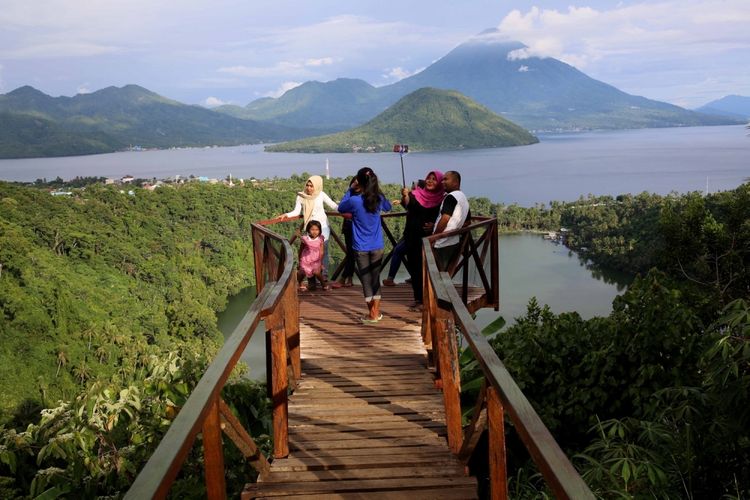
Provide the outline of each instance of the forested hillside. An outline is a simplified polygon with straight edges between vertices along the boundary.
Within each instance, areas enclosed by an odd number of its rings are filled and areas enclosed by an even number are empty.
[[[556,314],[532,300],[525,316],[490,342],[597,496],[603,498],[747,498],[750,490],[750,303],[750,183],[736,189],[704,196],[699,193],[664,196],[647,194],[599,197],[530,208],[493,206],[485,200],[473,200],[473,206],[491,205],[503,227],[558,230],[561,225],[569,229],[568,245],[578,250],[583,263],[641,274],[622,296],[616,298],[610,316],[584,320],[575,312]],[[515,457],[516,498],[540,498],[543,488],[517,442],[511,437],[509,455]],[[470,369],[461,375],[471,381]]]
[[[69,496],[82,499],[125,492],[222,343],[215,315],[225,307],[227,297],[254,283],[250,223],[289,211],[307,175],[239,187],[194,183],[150,191],[132,187],[132,195],[113,186],[95,184],[73,189],[70,197],[51,196],[49,190],[0,182],[0,489],[0,498]],[[236,377],[222,395],[267,452],[271,440],[265,388]],[[182,468],[189,472],[171,490],[178,498],[203,498],[202,465],[197,454]],[[238,452],[231,448],[227,457],[229,489],[237,494],[250,476]],[[348,185],[346,179],[327,181],[325,190],[338,199]],[[279,229],[291,235],[295,225],[290,222]],[[389,196],[396,198],[396,187],[389,187]]]
[[[197,183],[128,193],[98,184],[73,189],[71,197],[57,197],[42,189],[0,182],[0,392],[2,399],[0,430],[0,498],[120,496],[153,450],[222,341],[215,321],[228,296],[253,283],[250,222],[288,212],[305,175],[235,188]],[[526,208],[494,204],[486,199],[471,199],[472,213],[495,214],[504,230],[569,228],[568,245],[578,250],[586,264],[642,274],[614,304],[610,316],[583,320],[575,311],[556,315],[532,300],[526,315],[491,339],[494,349],[599,498],[746,498],[750,491],[750,272],[750,183],[728,192],[661,196],[648,194],[582,198],[576,202]],[[270,445],[267,403],[264,389],[236,377],[222,394],[265,449]],[[548,495],[513,432],[507,434],[512,497],[532,499]],[[202,498],[202,466],[198,454],[191,456],[171,494],[181,498]],[[228,446],[227,479],[230,491],[236,493],[249,478],[239,455]],[[478,388],[473,364],[463,356],[464,401],[471,407]],[[346,179],[326,181],[326,191],[335,199],[345,190]],[[387,186],[387,197],[395,199],[398,186]],[[281,229],[290,234],[295,225],[289,222]]]

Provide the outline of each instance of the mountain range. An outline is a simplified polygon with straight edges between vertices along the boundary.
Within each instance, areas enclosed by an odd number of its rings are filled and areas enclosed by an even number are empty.
[[[76,155],[111,152],[134,146],[157,148],[272,142],[309,136],[312,132],[275,124],[239,119],[196,106],[186,105],[166,98],[136,85],[128,85],[121,88],[109,87],[90,94],[80,94],[73,97],[52,97],[26,85],[0,97],[0,158],[11,158]]]
[[[712,101],[696,109],[696,111],[710,114],[724,116],[745,121],[750,121],[750,97],[735,95],[729,95],[720,99]]]
[[[421,88],[404,97],[372,120],[359,127],[335,134],[299,140],[266,147],[266,151],[307,152],[377,152],[391,151],[394,144],[409,144],[410,150],[457,150],[475,148],[503,147],[536,143],[538,139],[521,127],[498,115],[458,92],[431,88]]]
[[[379,114],[402,97],[419,88],[430,87],[455,90],[469,97],[493,111],[533,131],[555,131],[710,125],[737,123],[733,119],[723,116],[713,116],[699,113],[666,103],[628,94],[612,86],[592,78],[569,65],[553,58],[524,57],[525,46],[519,42],[497,41],[494,30],[489,30],[456,48],[421,72],[390,85],[376,88],[361,80],[339,79],[327,83],[309,82],[288,91],[279,98],[265,98],[254,101],[244,107],[226,105],[216,110],[236,116],[290,126],[317,128],[322,131],[345,130],[363,123]]]

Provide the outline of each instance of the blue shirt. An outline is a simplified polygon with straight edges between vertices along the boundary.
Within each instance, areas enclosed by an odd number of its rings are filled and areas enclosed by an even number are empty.
[[[357,251],[372,251],[384,248],[380,211],[391,211],[391,203],[381,195],[380,200],[380,205],[374,213],[368,212],[364,205],[364,200],[361,194],[354,194],[350,188],[344,196],[338,206],[339,213],[352,213],[353,249]]]

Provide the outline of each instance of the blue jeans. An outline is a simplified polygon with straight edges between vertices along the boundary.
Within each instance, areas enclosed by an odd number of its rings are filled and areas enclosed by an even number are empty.
[[[406,240],[401,240],[394,248],[391,259],[389,271],[388,276],[389,279],[394,279],[401,265],[403,257],[406,251]]]

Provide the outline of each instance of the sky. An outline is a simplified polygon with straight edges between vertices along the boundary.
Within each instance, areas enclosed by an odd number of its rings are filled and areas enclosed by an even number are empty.
[[[750,95],[750,0],[614,0],[521,1],[381,0],[184,0],[167,2],[156,0],[0,0],[0,94],[28,84],[52,96],[84,94],[109,86],[138,85],[181,102],[212,107],[222,104],[244,105],[263,96],[276,97],[308,80],[328,81],[341,77],[362,79],[376,86],[387,85],[420,71],[484,29],[497,28],[502,36],[528,45],[525,56],[554,57],[628,93],[694,108],[729,94]]]

